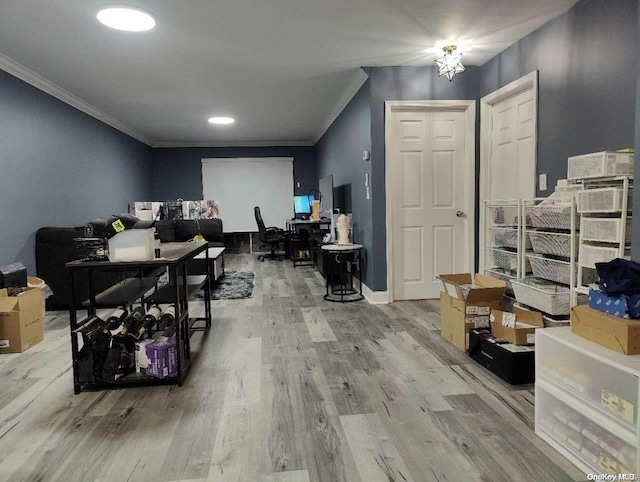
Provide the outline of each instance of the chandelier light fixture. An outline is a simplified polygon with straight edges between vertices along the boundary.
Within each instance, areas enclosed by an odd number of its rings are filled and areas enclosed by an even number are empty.
[[[462,56],[460,53],[456,54],[452,53],[457,49],[457,45],[449,45],[442,48],[445,53],[443,57],[435,60],[438,66],[438,75],[447,77],[450,82],[455,75],[465,70],[465,69],[461,62]]]

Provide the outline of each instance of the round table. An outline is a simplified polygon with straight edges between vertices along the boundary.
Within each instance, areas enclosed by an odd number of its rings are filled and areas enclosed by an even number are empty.
[[[328,244],[321,246],[322,250],[327,251],[330,256],[327,264],[326,293],[323,299],[334,302],[350,302],[362,300],[364,297],[362,293],[362,274],[361,251],[364,245],[356,244],[339,245],[337,244]],[[355,289],[353,282],[353,267],[357,264],[359,279],[359,290]],[[339,279],[337,286],[334,282],[334,275],[338,275]],[[333,272],[338,268],[338,273]]]

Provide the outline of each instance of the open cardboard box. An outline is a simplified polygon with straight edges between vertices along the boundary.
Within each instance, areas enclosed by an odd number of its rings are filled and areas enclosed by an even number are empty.
[[[518,308],[514,308],[516,327],[511,327],[502,325],[505,314],[504,312],[497,310],[492,311],[491,329],[492,333],[495,338],[503,338],[511,343],[519,345],[535,344],[535,330],[538,328],[543,328],[544,324],[541,313],[534,311],[523,310]]]
[[[492,310],[499,310],[506,287],[506,282],[482,275],[464,274],[445,274],[438,277],[441,293],[441,336],[462,351],[468,350],[469,344],[469,330],[476,328],[487,328],[489,324],[489,316]],[[469,285],[473,283],[476,287],[467,290],[464,285]]]
[[[596,310],[586,305],[580,305],[572,308],[571,315],[571,329],[575,334],[621,353],[629,355],[636,354],[640,354],[640,320],[631,320],[608,314],[604,312]]]
[[[9,353],[19,353],[44,340],[43,317],[43,306],[44,302],[40,288],[24,288],[24,292],[17,296],[9,296],[7,289],[0,289],[0,354]]]

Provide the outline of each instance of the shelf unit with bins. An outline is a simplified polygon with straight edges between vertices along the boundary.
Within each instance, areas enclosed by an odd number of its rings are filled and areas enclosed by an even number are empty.
[[[481,251],[481,265],[483,274],[506,281],[509,288],[509,283],[522,277],[522,270],[521,236],[522,226],[520,200],[516,199],[506,199],[504,200],[487,200],[484,204],[484,231],[483,247]]]
[[[577,192],[577,209],[580,221],[579,252],[578,261],[577,278],[572,299],[572,305],[576,304],[578,294],[588,294],[588,284],[597,280],[597,275],[595,271],[595,263],[606,262],[619,257],[629,259],[630,249],[631,198],[633,185],[633,179],[627,176],[586,179],[582,181],[583,190]]]
[[[576,263],[576,218],[575,203],[572,196],[559,198],[553,195],[547,198],[522,199],[521,204],[522,217],[530,221],[523,225],[522,236],[522,273],[527,272],[526,267],[530,266],[533,277],[549,280],[550,284],[534,285],[525,283],[519,280],[512,285],[518,302],[554,317],[570,315],[571,287],[575,283]],[[530,242],[530,248],[525,244]]]
[[[161,248],[161,257],[142,261],[73,261],[66,264],[70,281],[71,295],[69,311],[70,317],[71,348],[74,388],[76,395],[84,388],[96,389],[119,388],[130,386],[165,384],[176,384],[181,387],[190,366],[190,336],[193,331],[208,330],[211,325],[211,290],[210,283],[212,266],[209,262],[208,243],[162,243]],[[161,378],[155,378],[147,374],[134,372],[123,376],[114,381],[105,381],[94,377],[90,380],[81,378],[80,362],[80,342],[83,338],[82,327],[94,317],[99,309],[114,308],[124,306],[128,308],[137,305],[148,308],[152,304],[175,304],[175,324],[177,375]],[[114,271],[128,274],[127,278],[100,293],[95,293],[93,280],[99,271]],[[205,292],[205,317],[192,317],[189,312],[188,298],[202,287]],[[206,275],[188,276],[187,264],[201,253],[205,253],[207,271]],[[77,300],[76,277],[79,272],[87,272],[89,283],[89,299],[84,301]],[[169,270],[169,282],[162,287],[158,286],[160,273]],[[79,307],[86,311],[86,317],[79,316]],[[205,321],[205,326],[193,326],[199,321]],[[129,275],[137,272],[140,276],[134,277]]]
[[[640,467],[640,424],[638,413],[640,398],[640,357],[620,354],[573,334],[569,327],[536,331],[535,429],[537,434],[587,474],[634,474],[637,478]]]

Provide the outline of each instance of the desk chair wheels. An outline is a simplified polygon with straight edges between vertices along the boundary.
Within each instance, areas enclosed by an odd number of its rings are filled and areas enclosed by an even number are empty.
[[[272,245],[262,245],[261,244],[260,249],[267,247],[270,247],[271,250],[270,253],[261,255],[258,256],[258,259],[263,262],[267,259],[279,261],[283,261],[284,260],[284,256],[276,253],[275,251],[276,249],[276,245],[270,244]]]

